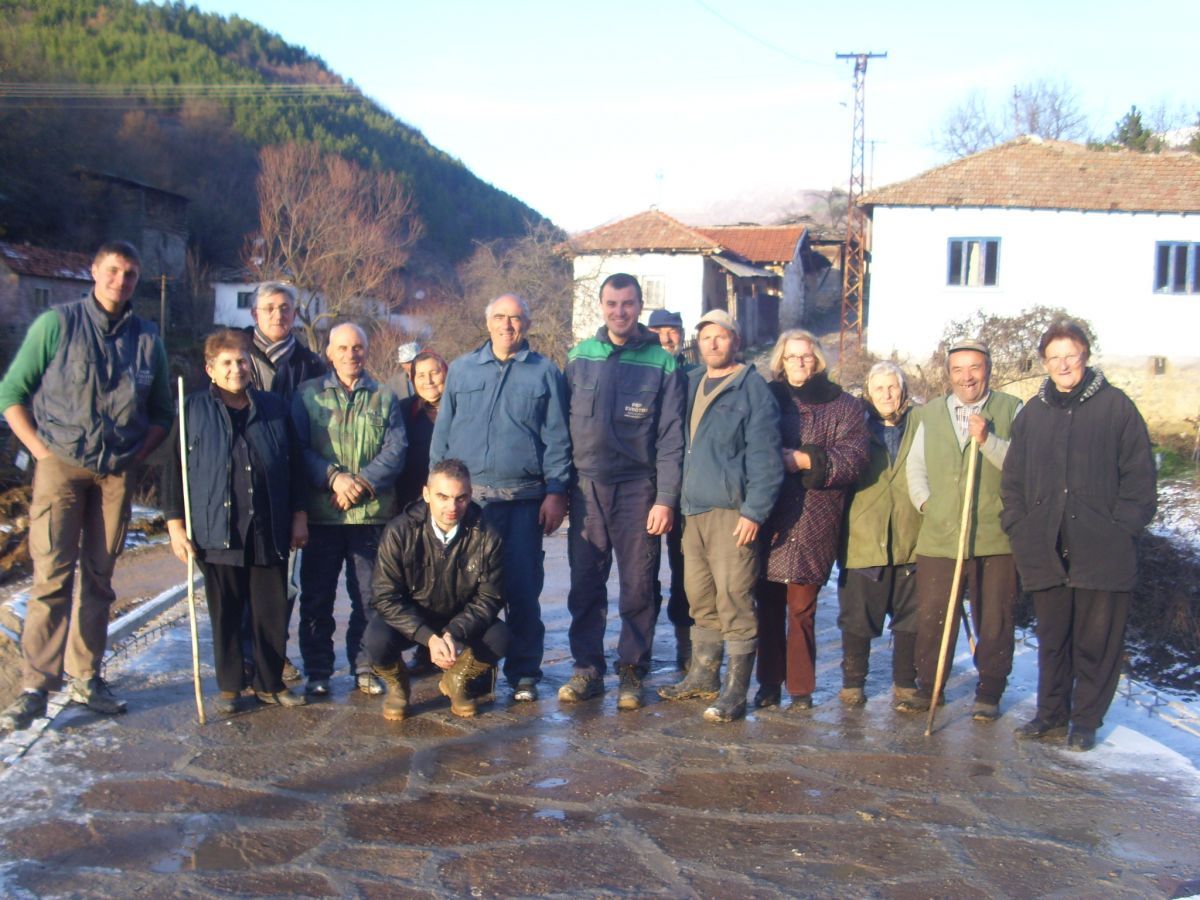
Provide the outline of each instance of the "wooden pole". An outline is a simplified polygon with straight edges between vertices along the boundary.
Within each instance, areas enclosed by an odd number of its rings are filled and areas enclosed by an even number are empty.
[[[958,601],[972,509],[977,461],[979,454],[976,442],[970,437],[970,451],[963,504],[963,508],[955,568],[946,611],[946,617],[940,649],[933,692],[931,699],[925,735],[929,736],[932,732],[934,720],[947,668],[947,657],[950,639],[954,629],[954,615],[959,605]]]
[[[195,564],[194,557],[189,549],[187,568],[187,594],[189,614],[194,684],[198,721],[201,726],[207,723],[203,703],[200,669],[198,631],[195,598],[194,578]],[[180,450],[186,535],[190,544],[193,536],[188,477],[185,402],[183,377],[178,377]]]

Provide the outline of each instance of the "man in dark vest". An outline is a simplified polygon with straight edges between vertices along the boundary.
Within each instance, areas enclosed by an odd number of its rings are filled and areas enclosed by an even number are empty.
[[[37,462],[33,481],[29,545],[35,574],[22,633],[23,693],[0,716],[0,730],[28,728],[47,709],[47,693],[62,688],[64,669],[70,680],[68,699],[105,715],[123,712],[126,704],[115,698],[99,672],[106,646],[110,606],[115,598],[111,583],[115,560],[122,549],[136,467],[163,441],[174,418],[166,353],[155,326],[133,315],[131,300],[141,271],[138,250],[126,242],[109,242],[99,248],[90,269],[95,285],[89,297],[45,311],[33,324],[0,386],[0,407],[13,432]],[[71,615],[76,563],[81,563],[82,581],[78,609]]]
[[[949,347],[947,362],[952,394],[922,408],[906,465],[909,496],[923,518],[916,547],[917,631],[916,656],[918,687],[915,697],[898,701],[896,709],[903,712],[927,711],[932,699],[942,635],[956,561],[964,500],[972,504],[959,596],[956,601],[947,661],[953,660],[960,613],[961,589],[968,589],[977,640],[975,659],[978,677],[972,716],[976,722],[990,723],[998,719],[1000,699],[1012,668],[1017,577],[1009,541],[1000,525],[1000,481],[1014,418],[1022,405],[1017,397],[990,389],[991,360],[988,345],[976,340],[962,340]],[[977,447],[981,457],[976,463],[976,479],[971,498],[964,498],[969,460]]]

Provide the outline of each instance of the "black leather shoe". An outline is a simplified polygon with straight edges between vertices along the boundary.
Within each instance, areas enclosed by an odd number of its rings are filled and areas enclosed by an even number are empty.
[[[753,702],[754,707],[760,709],[780,706],[781,702],[781,687],[777,685],[773,687],[762,686],[757,690]]]
[[[1047,721],[1036,717],[1015,729],[1014,734],[1018,739],[1029,740],[1045,740],[1064,737],[1067,732],[1067,723],[1062,721]]]
[[[1067,742],[1067,749],[1076,752],[1087,752],[1094,748],[1096,741],[1096,730],[1091,728],[1071,724]]]

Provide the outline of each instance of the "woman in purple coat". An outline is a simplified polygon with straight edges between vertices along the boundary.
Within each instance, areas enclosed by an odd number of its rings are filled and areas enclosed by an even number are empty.
[[[765,576],[759,584],[757,610],[759,631],[758,690],[754,704],[760,708],[780,705],[781,685],[785,682],[794,708],[811,709],[815,680],[815,642],[814,623],[817,594],[828,578],[837,553],[847,494],[868,463],[869,441],[862,404],[828,379],[824,354],[817,338],[808,331],[796,329],[782,332],[770,357],[771,389],[779,405],[785,479],[772,514],[764,526]]]

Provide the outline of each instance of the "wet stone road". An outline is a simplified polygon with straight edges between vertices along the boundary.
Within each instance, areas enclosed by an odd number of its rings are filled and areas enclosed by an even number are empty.
[[[889,653],[878,649],[865,709],[845,709],[838,704],[836,600],[830,587],[821,598],[818,706],[810,712],[770,710],[724,727],[702,722],[700,702],[668,703],[653,696],[644,711],[617,712],[613,677],[602,701],[560,706],[554,692],[568,677],[565,540],[560,534],[547,543],[547,679],[536,704],[513,704],[506,686],[476,720],[455,720],[431,677],[415,682],[415,715],[400,724],[382,720],[377,700],[352,692],[344,671],[331,699],[295,711],[263,706],[196,726],[187,627],[180,625],[110,667],[110,680],[131,705],[128,714],[112,721],[69,707],[0,776],[0,895],[16,897],[398,897],[608,895],[691,897],[848,896],[906,897],[1089,896],[1181,897],[1200,890],[1200,804],[1196,780],[1168,771],[1104,768],[1055,746],[1015,744],[1011,729],[1032,713],[1032,697],[1011,697],[998,725],[982,726],[969,721],[972,680],[960,663],[934,737],[923,737],[923,722],[894,713],[887,702]],[[651,686],[674,680],[672,634],[663,614]]]

